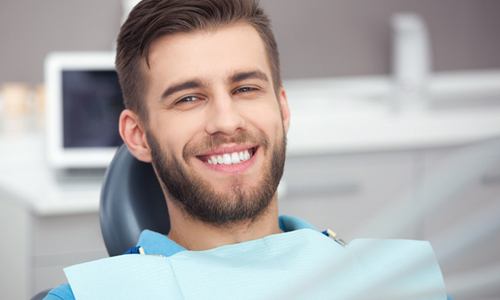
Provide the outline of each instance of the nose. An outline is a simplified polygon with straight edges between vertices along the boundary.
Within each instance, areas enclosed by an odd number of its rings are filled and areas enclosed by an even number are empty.
[[[226,135],[233,135],[238,130],[243,128],[245,123],[244,119],[239,110],[237,105],[231,95],[225,94],[220,94],[211,101],[206,126],[206,132],[211,135],[218,133]]]

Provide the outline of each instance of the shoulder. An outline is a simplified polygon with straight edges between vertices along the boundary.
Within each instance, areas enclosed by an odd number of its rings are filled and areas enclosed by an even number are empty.
[[[44,299],[45,300],[74,300],[75,298],[71,289],[70,285],[66,283],[66,284],[59,285],[59,286],[51,290]]]

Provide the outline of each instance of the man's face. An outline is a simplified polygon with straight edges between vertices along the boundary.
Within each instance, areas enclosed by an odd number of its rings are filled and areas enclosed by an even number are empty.
[[[209,31],[177,34],[161,38],[152,44],[149,55],[149,69],[146,73],[147,81],[146,103],[149,117],[146,126],[146,135],[151,151],[153,164],[160,178],[176,205],[180,204],[181,208],[194,218],[214,224],[222,224],[255,218],[264,212],[273,198],[283,171],[285,156],[285,137],[288,126],[288,110],[284,91],[275,92],[264,45],[259,35],[250,25],[236,24]]]

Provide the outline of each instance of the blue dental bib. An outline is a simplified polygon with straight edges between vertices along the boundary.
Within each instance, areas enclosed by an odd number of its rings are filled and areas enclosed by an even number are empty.
[[[345,247],[313,229],[302,229],[268,236],[264,238],[202,251],[182,251],[170,256],[130,254],[103,259],[66,268],[65,272],[77,300],[98,299],[263,299],[375,299],[386,300],[405,299],[446,300],[446,295],[442,275],[431,247],[428,242],[405,240],[380,240],[362,239],[354,240]]]

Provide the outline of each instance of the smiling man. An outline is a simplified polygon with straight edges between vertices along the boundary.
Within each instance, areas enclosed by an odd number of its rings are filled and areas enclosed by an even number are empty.
[[[227,24],[207,24],[196,31],[163,36],[151,42],[147,55],[148,59],[142,66],[145,70],[143,110],[126,109],[120,117],[120,133],[132,153],[140,160],[152,163],[165,192],[171,221],[169,237],[189,249],[198,250],[213,248],[221,245],[260,238],[279,231],[276,189],[282,175],[285,157],[285,137],[288,126],[289,115],[285,93],[278,79],[280,74],[273,74],[264,42],[255,28],[247,22],[235,21]],[[124,74],[128,66],[120,67],[127,54],[119,52],[117,60],[120,74]],[[245,13],[252,13],[253,4],[245,0]]]
[[[171,228],[167,237],[147,230],[142,233],[137,245],[137,255],[130,254],[75,266],[65,269],[69,283],[52,290],[46,299],[328,299],[363,299],[368,293],[378,299],[443,299],[442,278],[428,244],[358,242],[348,246],[297,218],[283,216],[279,218],[277,192],[285,162],[286,138],[290,117],[286,95],[281,81],[277,46],[267,17],[254,0],[144,0],[135,7],[122,27],[118,38],[116,64],[126,106],[120,117],[120,134],[132,154],[139,160],[152,164],[164,193],[169,211]],[[408,279],[389,265],[414,267],[414,272],[425,276],[424,284],[397,279]],[[365,271],[365,267],[377,270],[378,266],[362,262],[382,261],[384,273]],[[400,252],[400,256],[385,257],[378,252],[381,248]],[[378,281],[384,274],[387,278],[388,287],[383,289]],[[377,261],[365,253],[378,253]],[[424,266],[415,267],[415,260]]]

